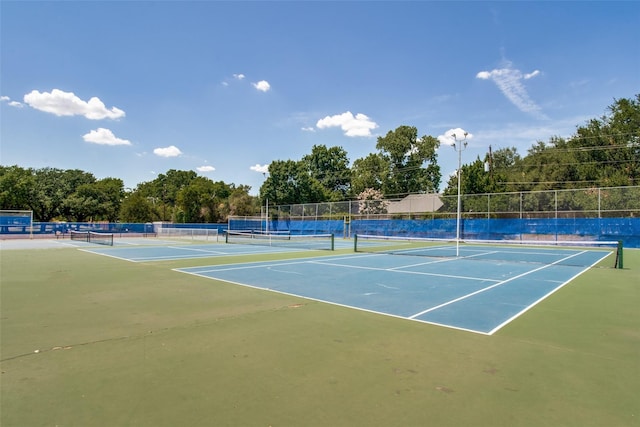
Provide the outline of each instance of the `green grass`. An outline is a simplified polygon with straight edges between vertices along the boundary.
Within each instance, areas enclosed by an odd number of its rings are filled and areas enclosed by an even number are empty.
[[[4,426],[470,426],[640,426],[640,250],[626,250],[624,271],[598,267],[585,273],[491,337],[413,322],[215,281],[171,271],[173,267],[229,262],[229,258],[136,264],[69,249],[1,251],[1,357],[0,424]],[[238,256],[234,262],[249,260]]]

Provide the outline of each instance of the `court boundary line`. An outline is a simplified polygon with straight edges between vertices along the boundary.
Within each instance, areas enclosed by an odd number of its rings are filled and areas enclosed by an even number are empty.
[[[266,268],[284,265],[294,265],[307,263],[352,269],[359,269],[375,271],[387,271],[402,274],[408,274],[430,276],[452,278],[465,280],[497,282],[499,280],[487,278],[462,276],[448,274],[430,273],[411,271],[405,271],[394,268],[383,268],[363,266],[337,264],[337,263],[324,262],[323,257],[313,257],[305,259],[298,259],[290,261],[283,260],[281,261],[263,261],[234,264],[223,264],[219,266],[205,266],[211,269],[199,271],[199,273],[209,273],[258,268]],[[358,257],[379,256],[379,255],[369,254],[371,255],[357,255]],[[349,259],[354,256],[332,258],[335,259]],[[231,266],[227,268],[217,268],[217,267]],[[265,263],[276,263],[270,265]],[[422,263],[425,265],[430,263]],[[256,264],[254,265],[246,265],[248,264]]]
[[[463,300],[484,292],[503,285],[512,281],[544,269],[554,266],[560,262],[586,252],[584,251],[579,253],[566,257],[548,265],[544,265],[534,269],[517,275],[489,286],[475,291],[452,300],[430,308],[421,312],[415,314],[409,317],[415,317],[423,315],[449,305]]]
[[[489,330],[489,335],[491,335],[498,331],[519,317],[527,312],[535,306],[555,293],[564,287],[578,277],[586,272],[600,262],[611,255],[611,253],[608,253],[602,257],[570,278],[553,289],[529,305],[524,308],[519,312],[515,314],[500,324],[490,331]]]
[[[183,246],[175,245],[175,241],[172,246],[156,245],[140,245],[120,247],[110,247],[106,248],[107,251],[129,250],[153,248],[164,248],[176,250],[183,250],[197,252],[204,252],[199,256],[186,254],[178,255],[165,255],[127,258],[99,251],[95,251],[95,249],[105,249],[103,246],[90,246],[92,247],[72,246],[79,250],[95,254],[136,263],[143,262],[177,261],[188,259],[200,259],[210,257],[245,256],[246,255],[260,255],[278,253],[291,253],[302,252],[296,248],[260,246],[261,245],[249,246],[255,250],[247,251],[244,248],[242,252],[233,252],[209,251],[205,249],[191,248],[189,244]],[[259,250],[262,248],[267,248],[270,250]],[[311,250],[301,250],[305,252],[311,252]],[[234,247],[241,247],[239,245]]]
[[[505,280],[470,278],[474,280],[480,280],[498,282],[483,288],[420,312],[410,316],[403,316],[321,299],[260,286],[210,276],[206,274],[226,271],[259,268],[267,268],[285,265],[312,264],[324,265],[334,267],[387,271],[395,273],[418,274],[465,279],[469,279],[459,276],[405,271],[389,268],[382,268],[345,265],[329,262],[322,262],[329,258],[337,260],[344,259],[353,259],[354,255],[331,257],[313,257],[288,261],[263,261],[233,264],[226,264],[233,267],[220,269],[219,266],[207,266],[212,268],[199,271],[186,271],[190,269],[196,270],[199,267],[174,268],[173,271],[184,273],[207,279],[260,290],[267,291],[309,300],[391,317],[404,320],[408,320],[468,332],[491,336],[504,327],[556,292],[600,262],[611,254],[607,253],[588,266],[573,266],[582,270],[557,286],[518,312],[487,332],[417,318],[417,317],[503,285],[536,272],[555,266],[563,267],[561,263],[571,258],[582,255],[591,251],[584,250],[572,254],[563,258],[509,278]],[[356,257],[367,257],[380,256],[385,254],[367,253]]]
[[[468,332],[484,335],[490,335],[485,332],[436,322],[419,319],[414,319],[399,315],[377,311],[360,307],[321,299],[268,288],[252,285],[245,283],[228,280],[207,276],[202,274],[185,271],[177,268],[171,270],[181,273],[189,274],[197,277],[245,287],[267,292],[272,292],[302,299],[341,307],[394,318],[399,320],[416,322]]]

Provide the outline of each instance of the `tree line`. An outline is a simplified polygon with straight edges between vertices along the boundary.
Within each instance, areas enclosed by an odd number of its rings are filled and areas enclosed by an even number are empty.
[[[118,178],[97,179],[90,173],[75,169],[65,170],[47,167],[38,169],[15,166],[0,166],[0,210],[32,210],[36,221],[89,221],[134,222],[167,221],[182,223],[209,223],[224,222],[231,215],[257,215],[267,201],[272,205],[294,204],[385,197],[401,197],[409,194],[437,192],[441,184],[442,176],[437,160],[438,139],[428,135],[419,137],[417,128],[403,125],[377,139],[376,152],[350,163],[347,153],[342,147],[313,146],[310,153],[297,160],[275,160],[268,167],[268,176],[259,191],[259,196],[250,196],[250,186],[215,181],[198,175],[193,171],[170,170],[151,181],[138,184],[134,190],[125,189],[123,181]],[[537,141],[522,157],[514,147],[501,148],[462,166],[461,193],[478,194],[557,189],[640,185],[640,93],[634,97],[615,100],[603,116],[589,120],[585,125],[579,126],[571,138],[552,137],[548,142]],[[446,184],[443,195],[457,194],[457,176],[450,176]]]

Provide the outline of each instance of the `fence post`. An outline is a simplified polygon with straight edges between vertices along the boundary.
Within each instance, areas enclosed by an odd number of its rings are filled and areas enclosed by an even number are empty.
[[[617,258],[617,268],[622,269],[623,269],[623,243],[622,241],[618,241]]]

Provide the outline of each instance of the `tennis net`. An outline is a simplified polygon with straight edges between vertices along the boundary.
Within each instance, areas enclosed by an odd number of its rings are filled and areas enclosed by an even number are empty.
[[[113,233],[95,232],[89,231],[89,242],[99,244],[113,246],[113,241],[114,235]]]
[[[70,230],[70,239],[76,241],[83,241],[88,242],[89,240],[89,232],[87,231],[78,231]]]
[[[167,238],[171,238],[192,240],[217,242],[219,234],[218,229],[190,228],[168,227],[163,227],[158,229],[158,236],[162,236]]]
[[[458,242],[450,239],[439,239],[408,237],[369,235],[354,235],[354,252],[360,252],[438,258],[458,258],[471,260],[522,263],[553,264],[592,267],[607,258],[603,265],[618,268],[623,268],[623,248],[621,242],[611,241],[552,240],[548,241],[498,240],[462,240]]]
[[[284,247],[315,250],[334,250],[334,234],[328,234],[299,235],[283,234],[267,234],[260,232],[241,232],[227,231],[225,239],[226,243],[233,243],[253,245],[268,246]]]
[[[108,233],[88,231],[78,231],[70,230],[70,239],[76,241],[81,241],[98,244],[113,246],[113,233]]]

